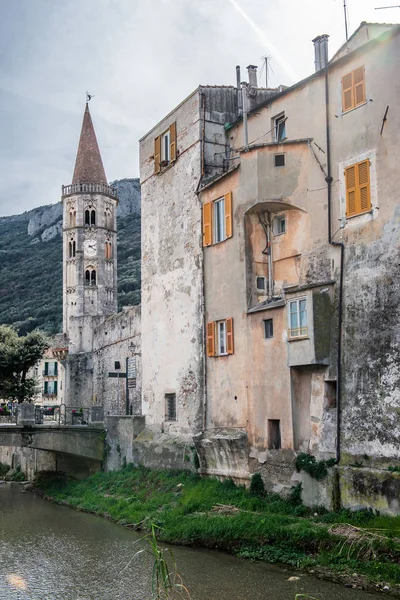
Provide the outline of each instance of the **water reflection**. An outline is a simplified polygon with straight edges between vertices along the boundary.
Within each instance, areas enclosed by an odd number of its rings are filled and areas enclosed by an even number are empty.
[[[0,600],[149,600],[151,595],[151,580],[152,558],[146,551],[134,556],[144,544],[138,535],[102,519],[47,502],[31,493],[23,493],[18,485],[0,485]],[[211,551],[177,547],[173,549],[180,575],[190,591],[192,600],[294,600],[295,592],[309,593],[319,600],[358,600],[377,599],[381,596],[339,586],[296,573],[298,580],[288,581],[295,574],[269,565],[240,560],[235,557]]]

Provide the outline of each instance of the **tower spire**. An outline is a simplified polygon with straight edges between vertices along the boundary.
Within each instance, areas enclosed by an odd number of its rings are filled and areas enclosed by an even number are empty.
[[[83,183],[103,183],[107,184],[107,181],[91,117],[89,109],[88,102],[86,102],[86,107],[84,113],[81,132],[73,177],[72,184]]]

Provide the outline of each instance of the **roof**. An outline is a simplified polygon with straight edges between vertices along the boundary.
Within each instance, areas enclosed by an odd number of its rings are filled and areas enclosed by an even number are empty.
[[[103,183],[107,184],[107,181],[91,117],[87,102],[84,113],[81,132],[76,159],[75,167],[73,177],[72,184],[81,183]]]

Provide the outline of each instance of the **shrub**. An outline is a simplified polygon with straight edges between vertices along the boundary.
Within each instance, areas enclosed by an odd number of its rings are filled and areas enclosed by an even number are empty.
[[[250,492],[251,494],[261,496],[265,494],[265,488],[263,480],[260,473],[257,472],[252,475],[250,486]]]

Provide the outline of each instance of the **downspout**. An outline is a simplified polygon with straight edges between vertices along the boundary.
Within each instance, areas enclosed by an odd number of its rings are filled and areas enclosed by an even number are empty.
[[[203,401],[202,428],[201,433],[204,434],[207,422],[207,339],[206,332],[207,332],[205,297],[205,279],[204,256],[204,251],[203,240],[201,241],[202,259],[201,267],[202,269],[202,289],[201,308],[203,316],[203,344],[202,344],[204,356],[203,365]],[[200,206],[200,212],[202,215],[202,201],[200,195],[200,188],[205,172],[205,126],[206,104],[206,98],[204,92],[201,92],[201,108],[202,106],[201,120],[201,173],[197,187],[196,192]]]
[[[332,239],[331,207],[332,203],[332,188],[331,161],[330,131],[329,112],[329,71],[327,49],[327,45],[324,45],[325,51],[325,97],[326,119],[327,168],[327,175],[325,179],[327,184],[328,216],[328,238],[329,244],[340,248],[340,268],[338,310],[338,333],[337,356],[337,376],[336,399],[337,417],[336,440],[336,461],[338,465],[341,457],[341,392],[342,372],[341,368],[342,356],[342,330],[343,308],[343,286],[344,264],[344,252],[345,248],[343,242],[337,242]]]

